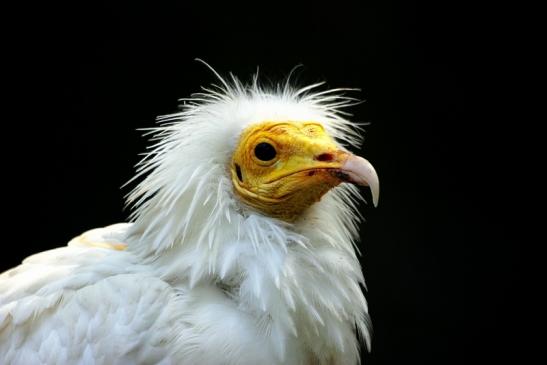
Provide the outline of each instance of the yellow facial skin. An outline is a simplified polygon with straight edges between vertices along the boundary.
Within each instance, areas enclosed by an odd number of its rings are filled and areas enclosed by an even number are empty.
[[[321,124],[314,122],[288,122],[265,122],[248,127],[242,134],[233,156],[230,168],[234,190],[243,202],[267,215],[290,222],[296,220],[304,210],[317,201],[329,190],[342,182],[344,177],[338,171],[348,157],[348,152],[341,150],[327,133]],[[275,150],[275,157],[266,161],[260,159],[255,150],[259,143],[269,143]]]

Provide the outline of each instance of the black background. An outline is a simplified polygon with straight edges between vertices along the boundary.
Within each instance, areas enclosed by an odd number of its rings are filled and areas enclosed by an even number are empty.
[[[356,96],[367,101],[351,109],[356,121],[370,122],[361,154],[374,164],[381,179],[380,207],[362,206],[368,221],[363,225],[361,251],[374,330],[372,353],[362,355],[366,364],[440,364],[481,359],[475,349],[483,349],[488,359],[495,355],[507,356],[507,340],[494,341],[490,334],[503,331],[508,313],[501,309],[518,277],[512,273],[516,251],[509,243],[507,222],[499,212],[503,181],[490,178],[499,165],[494,158],[500,137],[491,130],[491,121],[471,110],[467,94],[475,86],[470,80],[470,65],[477,56],[467,46],[467,20],[456,6],[412,2],[335,2],[300,5],[270,2],[236,6],[175,1],[146,3],[29,5],[5,16],[13,18],[6,32],[4,76],[12,86],[6,109],[14,113],[5,123],[5,179],[9,186],[4,197],[8,237],[4,243],[0,271],[16,265],[29,254],[66,244],[70,238],[88,229],[126,220],[123,197],[130,189],[119,189],[130,178],[147,142],[136,129],[153,126],[156,116],[177,111],[178,100],[217,80],[196,58],[202,58],[224,76],[230,72],[247,81],[258,66],[264,82],[280,80],[296,65],[303,64],[294,77],[300,85],[326,80],[328,87],[353,87],[363,89]]]

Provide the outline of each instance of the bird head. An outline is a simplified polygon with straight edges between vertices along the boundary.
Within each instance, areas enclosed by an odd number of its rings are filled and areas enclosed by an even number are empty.
[[[339,146],[319,121],[263,121],[248,127],[242,132],[230,163],[231,180],[236,194],[242,202],[269,216],[288,221],[294,221],[310,206],[321,199],[329,190],[343,182],[349,182],[362,185],[370,186],[374,204],[377,204],[379,188],[378,177],[372,165],[365,159],[354,155]]]
[[[351,250],[351,242],[358,236],[356,222],[360,214],[355,211],[354,200],[360,196],[354,185],[370,186],[374,206],[378,202],[379,187],[377,173],[368,161],[349,152],[346,146],[358,146],[362,140],[359,125],[346,119],[343,108],[354,103],[355,99],[343,95],[347,89],[316,90],[322,82],[298,89],[287,83],[269,89],[259,86],[256,76],[251,84],[245,85],[233,76],[230,83],[217,75],[222,84],[208,88],[183,100],[181,112],[158,118],[161,126],[149,130],[155,142],[139,165],[136,178],[145,177],[129,195],[127,200],[134,208],[132,215],[132,234],[143,246],[138,249],[158,255],[164,249],[182,244],[203,247],[216,247],[229,240],[249,239],[256,247],[269,236],[269,244],[274,236],[282,247],[289,241],[307,241],[310,237],[297,233],[307,229],[318,232],[328,228],[323,237]]]

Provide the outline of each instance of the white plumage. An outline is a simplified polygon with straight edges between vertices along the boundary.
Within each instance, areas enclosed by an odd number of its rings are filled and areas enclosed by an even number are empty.
[[[359,336],[370,345],[368,308],[360,286],[365,284],[353,244],[358,237],[355,199],[359,197],[357,187],[344,184],[330,191],[295,222],[289,223],[266,216],[240,202],[234,192],[227,167],[241,132],[249,125],[262,121],[316,121],[342,144],[359,144],[359,132],[339,111],[353,101],[341,95],[342,89],[312,92],[319,84],[296,90],[287,85],[269,90],[262,89],[256,82],[246,87],[234,78],[231,82],[185,99],[182,112],[161,118],[162,126],[153,129],[155,145],[139,166],[137,177],[146,176],[127,198],[134,208],[131,221],[91,231],[71,241],[68,246],[36,254],[0,276],[0,363],[5,364],[293,364],[355,364],[359,362]]]

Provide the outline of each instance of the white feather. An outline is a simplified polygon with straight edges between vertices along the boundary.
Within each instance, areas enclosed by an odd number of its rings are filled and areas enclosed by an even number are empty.
[[[359,128],[342,117],[341,108],[355,101],[340,94],[344,88],[312,93],[320,84],[294,90],[287,84],[272,90],[261,89],[256,81],[248,87],[233,78],[231,84],[221,79],[222,86],[215,86],[186,100],[180,112],[160,118],[161,126],[152,130],[155,145],[137,168],[137,178],[145,177],[127,198],[134,207],[131,224],[117,225],[94,231],[90,236],[95,242],[128,244],[124,251],[78,244],[78,239],[67,246],[29,257],[22,265],[0,275],[0,353],[5,364],[55,363],[230,364],[354,364],[359,362],[359,346],[356,332],[370,345],[369,320],[365,299],[359,285],[364,283],[354,248],[359,218],[355,202],[359,194],[355,188],[342,186],[328,193],[292,225],[260,214],[240,204],[233,193],[228,170],[229,160],[242,130],[251,124],[263,121],[317,121],[343,145],[360,143]]]

